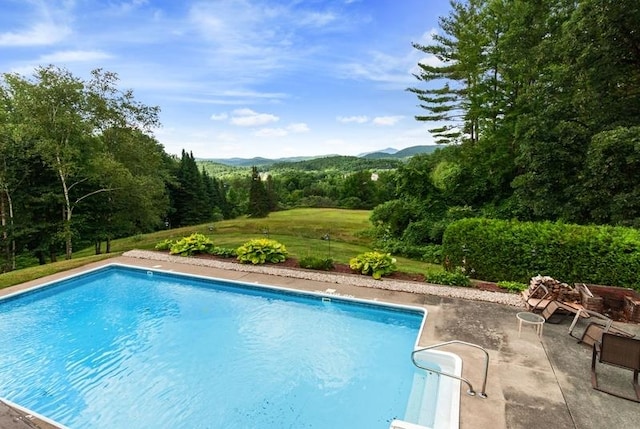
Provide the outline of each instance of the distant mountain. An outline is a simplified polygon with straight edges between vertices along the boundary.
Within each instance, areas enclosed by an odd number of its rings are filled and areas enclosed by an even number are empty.
[[[398,152],[398,150],[394,148],[385,148],[387,149],[377,150],[379,151],[369,152],[363,153],[358,155],[358,157],[367,157],[368,155],[381,153],[382,154],[390,154],[390,155],[394,154]]]
[[[321,156],[299,157],[292,157],[273,159],[264,158],[260,157],[250,158],[198,159],[198,161],[205,162],[209,162],[238,167],[265,166],[269,166],[276,163],[296,162],[305,161],[321,158],[333,157],[339,155],[325,155]],[[415,155],[425,153],[431,153],[439,148],[444,147],[444,145],[422,145],[420,146],[414,146],[400,150],[392,148],[388,148],[377,151],[359,155],[360,158],[379,159],[402,159],[409,158]]]
[[[414,146],[397,151],[393,152],[387,152],[383,151],[373,152],[365,155],[362,157],[369,158],[380,159],[387,158],[400,159],[409,158],[415,155],[420,154],[426,154],[434,152],[437,149],[444,147],[446,145],[422,145],[420,146]]]
[[[198,161],[204,161],[239,167],[266,166],[281,162],[294,162],[303,161],[316,158],[317,157],[290,157],[286,158],[270,159],[259,157],[253,158],[237,158],[215,159],[198,159]]]

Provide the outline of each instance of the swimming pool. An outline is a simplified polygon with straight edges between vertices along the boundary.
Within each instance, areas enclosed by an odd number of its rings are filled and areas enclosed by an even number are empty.
[[[421,309],[373,304],[360,301],[227,281],[190,277],[113,265],[0,300],[0,349],[0,395],[72,428],[203,427],[248,428],[319,427],[388,428],[394,419],[404,421],[416,392],[416,370],[409,358],[426,315]],[[435,389],[440,392],[446,383],[437,380]],[[436,417],[421,420],[437,423]]]

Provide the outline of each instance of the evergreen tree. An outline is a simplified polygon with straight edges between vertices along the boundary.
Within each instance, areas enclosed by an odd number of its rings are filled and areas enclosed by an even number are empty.
[[[249,202],[248,213],[250,217],[260,218],[268,216],[269,211],[269,199],[264,185],[262,182],[260,175],[256,166],[252,166],[251,180],[249,192]]]
[[[480,135],[483,116],[482,110],[486,99],[484,80],[487,67],[485,57],[489,40],[483,24],[482,9],[486,0],[470,0],[466,2],[452,1],[451,5],[453,9],[449,16],[440,18],[439,22],[444,34],[433,34],[433,44],[423,45],[415,43],[413,46],[424,53],[434,55],[442,64],[438,66],[419,62],[420,73],[414,76],[426,84],[428,88],[409,88],[408,90],[416,94],[420,102],[420,107],[427,110],[429,114],[416,116],[416,120],[436,123],[437,127],[429,130],[436,138],[436,143],[459,143],[462,139],[476,144]]]
[[[171,225],[174,227],[193,225],[211,220],[210,201],[210,196],[207,194],[200,171],[197,166],[192,153],[188,153],[183,149],[179,165],[176,175],[177,187],[173,191],[173,201],[174,211],[171,218]]]

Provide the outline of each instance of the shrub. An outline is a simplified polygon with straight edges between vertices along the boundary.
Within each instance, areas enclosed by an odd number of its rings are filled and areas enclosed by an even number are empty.
[[[453,271],[430,271],[425,274],[425,281],[431,283],[443,285],[468,287],[471,286],[471,282],[469,278],[459,268]]]
[[[170,239],[166,239],[156,244],[155,247],[156,250],[170,250],[170,249],[174,243],[174,241]]]
[[[442,264],[442,245],[428,245],[421,248],[423,252],[420,259],[425,262],[436,264]]]
[[[190,256],[194,254],[206,253],[210,253],[214,246],[213,242],[204,235],[199,233],[195,233],[181,239],[171,245],[170,250],[170,254],[178,254],[184,256]]]
[[[251,263],[255,265],[267,263],[279,263],[285,261],[288,253],[284,245],[274,240],[265,238],[251,240],[245,243],[236,249],[237,259],[242,263]]]
[[[524,222],[477,218],[459,220],[450,225],[445,232],[442,257],[453,265],[464,266],[475,278],[492,281],[502,280],[528,282],[530,278],[539,274],[548,275],[565,282],[579,282],[631,287],[640,290],[640,231],[631,228],[604,226],[583,226],[554,222]]]
[[[215,246],[211,251],[211,254],[224,258],[232,258],[237,256],[237,254],[236,249],[230,248],[219,247]]]
[[[385,202],[375,207],[372,211],[370,218],[371,222],[379,229],[383,229],[380,235],[388,235],[396,237],[400,236],[410,223],[418,218],[417,214],[418,210],[417,204],[398,199]]]
[[[298,263],[301,268],[303,268],[328,271],[334,269],[334,263],[333,259],[329,258],[325,258],[310,256],[304,257],[300,259]]]
[[[351,259],[349,264],[351,269],[355,271],[358,271],[365,275],[371,275],[375,279],[379,279],[383,276],[394,272],[398,269],[395,264],[396,260],[389,253],[371,252],[366,252]]]
[[[523,283],[510,281],[501,281],[497,283],[498,288],[499,287],[507,290],[510,292],[520,292],[526,290],[528,287],[528,285]]]
[[[437,264],[442,263],[442,246],[437,244],[415,245],[408,244],[400,240],[392,238],[376,241],[376,247],[381,249],[385,252],[425,262]]]

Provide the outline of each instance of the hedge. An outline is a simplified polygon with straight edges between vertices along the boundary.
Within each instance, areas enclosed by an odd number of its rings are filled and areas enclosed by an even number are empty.
[[[470,218],[457,221],[449,225],[443,237],[443,259],[446,264],[464,267],[466,272],[473,278],[490,281],[508,281],[529,282],[530,278],[538,274],[551,276],[562,281],[572,283],[578,282],[629,287],[640,291],[640,231],[632,228],[604,226],[585,226],[561,223],[508,221],[482,218]]]

